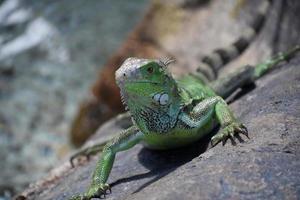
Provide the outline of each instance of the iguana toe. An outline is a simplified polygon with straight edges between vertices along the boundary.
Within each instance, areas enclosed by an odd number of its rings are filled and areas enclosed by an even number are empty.
[[[249,138],[247,129],[243,124],[235,122],[233,122],[220,130],[216,135],[212,137],[211,142],[212,146],[214,146],[220,142],[223,141],[223,144],[225,144],[226,140],[231,137],[232,139],[234,138],[236,134],[243,134]]]
[[[74,164],[74,160],[78,158],[79,157],[85,157],[88,161],[91,155],[94,155],[99,152],[102,151],[104,144],[100,143],[101,144],[96,144],[92,146],[91,146],[79,151],[73,155],[71,156],[70,161],[71,166],[73,167],[75,166]]]
[[[72,167],[75,167],[74,161],[79,157],[85,157],[88,161],[89,157],[89,153],[88,155],[86,151],[81,151],[79,152],[78,152],[71,156],[69,161]]]
[[[110,194],[111,193],[111,189],[109,185],[107,184],[100,184],[100,187],[99,185],[97,186],[92,186],[87,193],[87,195],[86,195],[89,199],[96,198],[105,198],[106,196],[106,194]]]
[[[94,186],[90,187],[90,189],[86,193],[78,195],[73,196],[68,200],[90,200],[94,198],[98,198],[102,199],[106,197],[106,194],[110,194],[111,193],[111,189],[109,185],[107,184],[100,184],[100,186]]]

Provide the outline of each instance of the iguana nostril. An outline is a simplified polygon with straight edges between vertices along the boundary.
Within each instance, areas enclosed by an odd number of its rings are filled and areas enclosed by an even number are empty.
[[[126,73],[123,73],[123,76],[126,77]]]

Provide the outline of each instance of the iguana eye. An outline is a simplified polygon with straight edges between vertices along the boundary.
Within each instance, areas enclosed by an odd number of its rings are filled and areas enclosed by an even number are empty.
[[[165,93],[158,93],[156,94],[152,97],[154,100],[155,101],[158,103],[160,104],[158,105],[166,105],[168,103],[169,99],[169,95]]]
[[[160,105],[166,105],[168,103],[169,99],[169,95],[165,93],[161,95],[159,101]]]
[[[147,72],[151,74],[152,72],[153,74],[153,67],[149,67],[148,69],[147,67]]]

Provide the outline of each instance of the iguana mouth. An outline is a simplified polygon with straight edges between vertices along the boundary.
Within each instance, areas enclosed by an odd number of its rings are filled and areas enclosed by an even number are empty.
[[[148,83],[157,84],[161,84],[159,82],[144,80],[139,81],[141,80],[132,80],[127,82],[128,83],[138,83],[136,84],[143,83]]]
[[[125,86],[125,84],[134,84],[132,83],[137,84],[148,83],[155,84],[156,84],[156,85],[161,83],[153,81],[145,80],[117,80],[117,85],[121,88]]]

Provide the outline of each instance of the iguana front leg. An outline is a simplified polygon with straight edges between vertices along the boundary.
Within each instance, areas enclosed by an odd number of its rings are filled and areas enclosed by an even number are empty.
[[[71,156],[70,161],[71,166],[73,167],[75,166],[74,161],[75,160],[79,157],[86,157],[88,160],[91,155],[94,155],[102,151],[105,146],[109,141],[110,140],[104,140],[104,141],[85,147],[77,152],[75,154]],[[119,114],[114,120],[116,124],[120,124],[123,128],[123,126],[128,127],[132,126],[131,116],[129,112],[127,112],[125,113]]]
[[[204,100],[197,104],[190,113],[183,113],[180,115],[180,119],[189,126],[193,128],[202,127],[214,114],[221,127],[220,131],[216,135],[212,137],[211,142],[213,146],[219,142],[228,138],[228,137],[232,137],[237,133],[241,133],[247,135],[247,130],[243,124],[239,123],[233,115],[225,101],[219,96],[214,96],[216,97],[211,97]]]
[[[117,152],[123,151],[128,149],[139,143],[143,136],[143,134],[136,126],[132,126],[123,132],[120,133],[120,135],[113,139],[104,146],[103,151],[101,157],[98,162],[92,178],[92,182],[87,192],[81,195],[74,196],[70,199],[75,200],[89,200],[93,198],[101,198],[101,196],[105,196],[110,189],[109,185],[106,183],[114,162],[115,156]]]
[[[215,109],[215,114],[217,119],[220,124],[221,128],[219,132],[215,135],[212,137],[211,142],[213,146],[220,142],[220,141],[224,141],[229,137],[233,138],[235,134],[241,133],[247,136],[248,138],[248,132],[245,126],[241,123],[237,121],[233,114],[230,110],[226,102],[221,98],[220,97],[221,100],[216,104]]]

